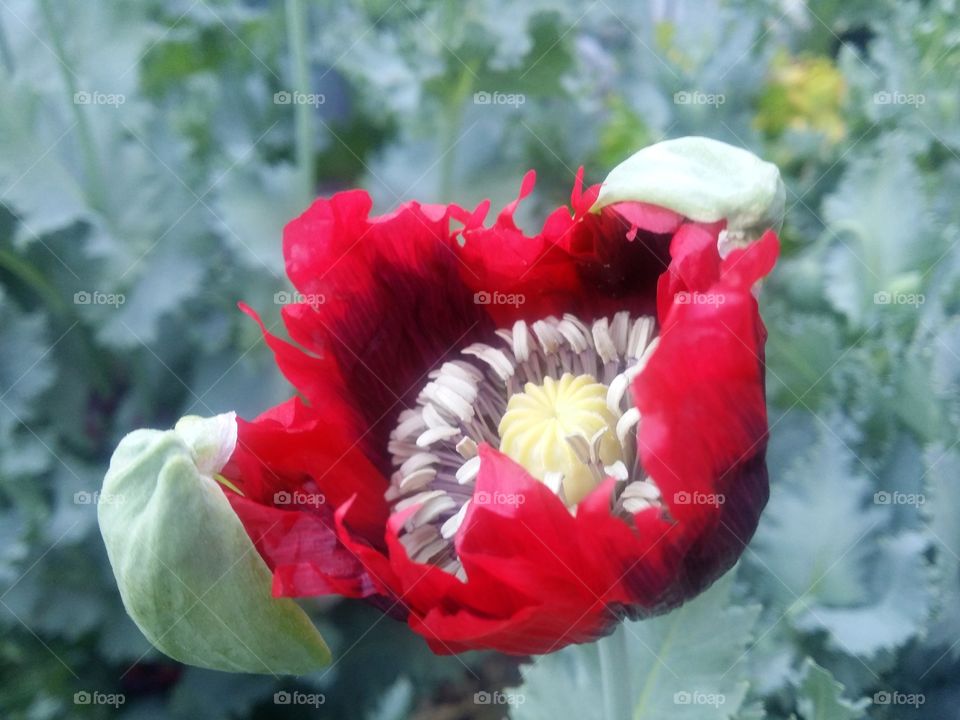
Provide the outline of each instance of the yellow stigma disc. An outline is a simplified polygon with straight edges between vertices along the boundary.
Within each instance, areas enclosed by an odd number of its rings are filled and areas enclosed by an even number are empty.
[[[598,459],[605,466],[622,459],[622,449],[615,432],[618,415],[609,409],[606,402],[608,388],[589,375],[574,376],[568,373],[556,380],[547,376],[542,385],[527,383],[523,392],[511,396],[499,426],[500,450],[522,466],[532,475],[543,482],[548,473],[562,473],[562,486],[567,504],[573,506],[586,496],[598,483],[596,472],[579,458],[567,438],[581,435],[588,443],[599,431],[604,431],[598,445]]]

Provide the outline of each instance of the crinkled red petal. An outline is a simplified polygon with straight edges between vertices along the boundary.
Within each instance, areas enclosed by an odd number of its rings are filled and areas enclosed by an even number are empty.
[[[474,293],[459,280],[464,261],[456,255],[452,220],[465,214],[458,206],[425,206],[411,201],[388,215],[370,218],[371,200],[365,192],[351,191],[316,201],[305,213],[285,227],[284,250],[289,276],[306,302],[284,307],[283,316],[291,337],[309,351],[336,364],[345,391],[369,432],[364,436],[364,447],[382,469],[387,470],[387,436],[400,410],[412,403],[425,381],[428,370],[464,346],[493,332],[492,322],[483,305],[475,303]]]
[[[240,492],[226,491],[229,500],[262,557],[274,573],[274,591],[276,595],[298,596],[334,593],[352,596],[368,596],[374,589],[361,562],[339,542],[333,513],[352,499],[357,499],[343,520],[353,532],[382,546],[383,528],[387,518],[387,508],[383,495],[387,482],[359,449],[357,439],[345,431],[345,425],[322,422],[314,410],[295,397],[251,422],[238,419],[238,445],[223,473]]]

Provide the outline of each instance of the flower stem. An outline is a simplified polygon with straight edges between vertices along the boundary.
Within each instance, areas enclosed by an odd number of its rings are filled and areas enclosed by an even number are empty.
[[[625,630],[619,625],[613,633],[597,642],[599,654],[602,681],[604,716],[606,720],[628,720],[631,716],[627,650]]]
[[[303,205],[308,204],[314,193],[314,157],[313,142],[314,132],[312,112],[314,108],[308,102],[293,103],[295,131],[295,146],[296,162],[299,179],[298,187]],[[309,60],[307,48],[307,14],[302,0],[286,0],[285,9],[288,40],[290,46],[291,62],[293,73],[293,90],[304,95],[310,93],[309,80]]]
[[[0,269],[8,272],[22,282],[37,294],[54,314],[62,316],[67,316],[67,306],[57,293],[56,289],[47,280],[40,271],[32,265],[10,251],[0,249]]]
[[[454,178],[457,154],[455,148],[463,121],[466,100],[472,92],[476,75],[476,61],[470,61],[467,65],[453,52],[447,60],[455,60],[456,75],[452,86],[442,100],[443,104],[440,131],[441,150],[442,154],[439,169],[439,202],[452,202],[455,182]],[[454,2],[441,5],[442,24],[446,37],[452,37],[464,21],[464,9]]]
[[[0,58],[8,75],[13,76],[15,69],[15,63],[13,54],[3,26],[2,21],[0,21]]]
[[[465,66],[459,74],[457,82],[452,91],[446,99],[444,108],[442,138],[443,145],[440,149],[443,153],[440,166],[440,199],[445,202],[452,201],[455,162],[456,156],[455,147],[463,120],[464,104],[472,89],[473,83],[472,71]]]

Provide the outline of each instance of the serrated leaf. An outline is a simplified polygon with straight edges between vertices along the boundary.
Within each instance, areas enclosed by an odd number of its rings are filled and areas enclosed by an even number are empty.
[[[807,631],[826,630],[828,646],[838,651],[859,656],[869,661],[880,653],[898,649],[921,632],[933,605],[932,578],[926,554],[930,545],[930,538],[918,532],[906,532],[897,536],[885,538],[874,568],[872,601],[866,604],[847,607],[828,607],[816,605],[794,622],[797,627]]]
[[[23,314],[14,307],[12,302],[0,293],[0,402],[0,438],[21,422],[32,420],[35,415],[34,402],[38,396],[50,387],[55,376],[51,353],[53,341],[47,340],[47,326],[45,318],[40,314]]]
[[[929,340],[925,338],[909,347],[902,360],[895,369],[896,377],[896,402],[893,409],[901,420],[916,433],[922,441],[931,441],[940,437],[944,430],[943,411],[934,392],[917,392],[917,388],[926,387],[929,383],[932,371],[929,357],[930,353]]]
[[[836,189],[823,203],[823,218],[835,242],[831,252],[826,255],[827,295],[837,309],[859,324],[882,310],[900,309],[876,299],[878,293],[908,290],[918,292],[919,288],[909,286],[908,279],[926,269],[927,263],[937,257],[937,246],[930,232],[927,202],[920,173],[913,162],[913,145],[901,136],[891,135],[881,139],[871,153],[853,157]]]
[[[238,170],[225,177],[219,187],[218,196],[219,215],[228,243],[234,247],[237,257],[258,272],[265,272],[277,279],[278,287],[283,287],[283,259],[281,239],[284,225],[305,210],[299,198],[298,177],[295,169],[290,165],[265,166],[254,172]]]
[[[816,409],[822,399],[829,395],[833,387],[833,379],[830,372],[842,355],[840,327],[829,317],[818,315],[795,315],[769,325],[769,335],[766,347],[768,372],[769,391],[783,407],[788,407],[801,403],[808,408]]]
[[[798,697],[798,708],[803,720],[854,720],[865,717],[864,709],[868,703],[866,699],[855,702],[842,698],[843,685],[836,681],[829,671],[816,664],[812,659],[808,658],[803,665],[797,685]]]
[[[932,355],[930,385],[931,391],[942,404],[945,413],[955,428],[960,424],[960,320],[953,318],[942,326],[938,326],[928,344],[928,350]],[[946,440],[951,443],[954,438],[947,436]]]
[[[119,293],[107,294],[118,297],[118,302],[104,307],[103,317],[99,325],[98,339],[111,346],[127,349],[133,349],[153,343],[158,337],[160,321],[163,317],[177,308],[200,289],[206,269],[197,258],[186,257],[181,250],[169,244],[152,252],[144,262],[139,280],[127,294]]]
[[[87,217],[89,212],[82,184],[76,177],[77,168],[50,150],[61,145],[74,126],[75,121],[66,116],[66,111],[54,120],[44,119],[44,103],[37,90],[0,72],[0,95],[5,99],[0,105],[0,136],[4,137],[3,151],[0,155],[0,181],[4,188],[2,203],[27,223],[20,235],[31,240]],[[57,193],[50,192],[51,187],[57,187]]]
[[[742,661],[748,665],[751,692],[761,696],[773,695],[784,689],[789,683],[794,670],[799,650],[795,645],[793,632],[782,610],[770,605],[761,615],[757,622],[755,632],[757,637],[750,645]]]
[[[624,674],[628,686],[627,695],[634,700],[634,717],[638,720],[668,718],[672,719],[717,720],[729,718],[738,710],[746,694],[745,667],[739,663],[760,608],[738,606],[731,601],[732,574],[728,574],[704,594],[664,616],[636,622],[628,622],[616,631],[621,637],[609,637],[590,645],[572,646],[551,655],[544,656],[522,671],[525,683],[516,691],[524,701],[514,707],[513,714],[517,720],[554,720],[560,717],[575,717],[585,720],[604,720],[602,705],[596,694],[602,686],[598,644],[625,641],[629,668]]]
[[[955,449],[932,445],[925,454],[926,474],[930,497],[925,509],[929,516],[935,561],[938,573],[937,583],[940,591],[937,611],[933,618],[929,634],[929,642],[935,645],[947,645],[955,658],[960,657],[960,643],[954,642],[960,635],[960,454]]]
[[[856,456],[832,429],[821,428],[819,442],[803,457],[798,459],[782,477],[773,483],[770,499],[751,547],[753,552],[747,554],[751,566],[771,579],[765,590],[781,607],[799,611],[808,603],[843,605],[866,601],[866,561],[874,550],[870,538],[879,531],[888,514],[883,508],[873,504],[873,491]]]

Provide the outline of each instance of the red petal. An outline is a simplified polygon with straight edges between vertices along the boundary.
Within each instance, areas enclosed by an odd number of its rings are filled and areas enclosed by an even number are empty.
[[[358,424],[358,420],[348,405],[342,400],[344,387],[338,368],[331,358],[322,358],[309,355],[290,343],[283,340],[270,333],[257,313],[244,303],[238,303],[239,308],[259,325],[268,346],[273,352],[278,366],[287,380],[303,393],[306,398],[319,406],[334,404],[340,405],[339,410],[343,412],[342,419],[347,424]]]
[[[309,595],[333,592],[355,596],[370,594],[371,586],[363,566],[353,554],[339,545],[333,512],[352,499],[357,499],[343,520],[357,533],[374,541],[382,541],[382,529],[388,515],[383,493],[388,483],[358,448],[357,438],[350,435],[344,425],[321,423],[316,410],[307,407],[296,397],[251,422],[238,420],[238,446],[222,473],[241,491],[242,495],[227,491],[229,499],[264,560],[274,572],[274,590],[281,595]]]
[[[426,378],[426,373],[439,361],[479,338],[486,337],[494,330],[484,307],[474,302],[473,292],[460,281],[461,262],[452,248],[456,245],[450,219],[466,214],[461,208],[407,203],[388,215],[368,218],[371,202],[366,192],[353,191],[316,201],[305,213],[285,227],[284,247],[289,275],[301,293],[322,302],[286,306],[283,315],[292,338],[313,352],[333,359],[342,377],[343,389],[371,432],[365,439],[365,448],[386,469],[387,435],[402,408],[411,404]]]
[[[633,240],[638,230],[657,235],[668,234],[675,232],[685,220],[683,216],[665,208],[640,202],[623,202],[612,205],[605,209],[607,212],[614,213],[622,217],[630,227],[628,239]]]
[[[489,647],[512,653],[544,653],[573,642],[583,642],[600,636],[615,619],[608,608],[629,599],[619,580],[623,569],[617,559],[601,551],[587,540],[582,521],[574,516],[550,490],[507,457],[484,444],[480,450],[482,460],[474,497],[458,537],[458,550],[469,580],[460,589],[464,596],[458,605],[438,604],[424,615],[414,614],[410,623],[428,639],[442,637],[444,642]],[[619,523],[627,531],[627,525],[608,516],[607,520]]]
[[[678,268],[671,268],[670,278],[678,278],[701,294],[695,302],[666,303],[659,346],[632,387],[642,418],[637,438],[643,466],[660,488],[672,516],[679,521],[686,541],[694,547],[685,561],[691,589],[702,587],[730,566],[752,534],[768,495],[764,459],[767,429],[763,371],[763,328],[751,284],[771,268],[778,245],[772,233],[720,264],[715,250],[692,233],[693,242],[676,244],[690,252],[679,253]],[[707,541],[714,543],[709,553],[704,550]],[[710,270],[711,261],[718,266],[716,273]]]

